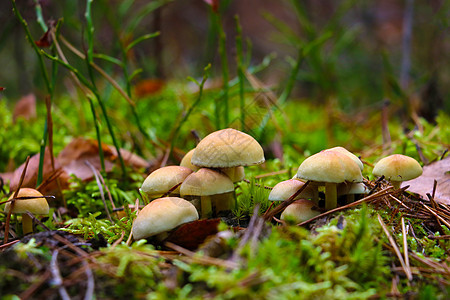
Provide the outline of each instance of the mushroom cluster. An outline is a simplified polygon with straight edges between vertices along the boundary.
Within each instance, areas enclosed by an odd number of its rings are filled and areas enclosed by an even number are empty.
[[[154,171],[146,178],[140,190],[148,199],[155,199],[163,196],[180,197],[190,202],[197,210],[202,219],[217,215],[220,211],[229,211],[235,206],[234,183],[243,180],[245,176],[244,166],[260,164],[265,161],[263,149],[255,139],[249,135],[234,129],[228,128],[208,134],[195,148],[189,151],[183,158],[179,166],[167,166]]]

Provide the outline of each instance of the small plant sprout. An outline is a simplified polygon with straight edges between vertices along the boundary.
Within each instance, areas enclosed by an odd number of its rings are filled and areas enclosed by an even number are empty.
[[[304,199],[299,199],[294,202],[285,208],[285,209],[282,213],[280,218],[285,221],[292,222],[296,224],[306,221],[320,214],[320,212],[315,209],[315,205],[312,201]]]
[[[400,189],[401,182],[413,179],[421,175],[423,171],[419,163],[414,159],[408,156],[403,155],[399,154],[394,154],[384,158],[377,162],[373,170],[373,175],[378,176],[384,176],[391,184],[395,189]]]
[[[133,223],[132,230],[132,234],[135,240],[137,240],[150,237],[155,236],[158,241],[161,241],[168,237],[168,232],[183,224],[197,220],[199,217],[197,211],[193,205],[184,199],[177,197],[166,197],[153,200],[141,210]]]
[[[297,177],[302,179],[309,180],[325,185],[325,209],[330,210],[337,207],[337,184],[345,182],[362,182],[363,178],[359,166],[348,156],[336,151],[329,150],[327,151],[322,151],[309,157],[302,162],[298,169]]]
[[[201,169],[187,177],[181,185],[180,190],[181,197],[189,197],[186,199],[192,199],[193,204],[198,208],[200,205],[201,218],[209,218],[215,213],[224,210],[230,210],[234,205],[234,186],[232,180],[224,174],[208,168],[201,168]]]
[[[16,199],[13,206],[11,210],[11,202],[6,203],[5,208],[5,212],[9,213],[10,209],[12,214],[22,214],[22,221],[23,235],[33,232],[33,221],[27,212],[38,215],[48,215],[49,211],[49,206],[47,201],[43,195],[38,191],[34,189],[30,188],[21,188],[17,194],[17,198],[25,198],[23,199]],[[13,195],[8,200],[13,200]]]
[[[172,188],[176,187],[170,194],[174,196],[179,196],[180,192],[180,188],[176,186],[182,183],[185,178],[192,173],[192,170],[188,168],[180,166],[167,166],[156,170],[149,175],[144,181],[140,189],[147,197],[152,198],[157,198],[169,192]]]

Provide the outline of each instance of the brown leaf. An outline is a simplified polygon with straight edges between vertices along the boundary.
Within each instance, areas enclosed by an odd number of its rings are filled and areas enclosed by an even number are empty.
[[[423,174],[420,176],[412,180],[403,182],[402,185],[403,186],[409,185],[408,191],[421,195],[424,199],[428,199],[427,194],[428,193],[431,195],[433,191],[434,180],[437,180],[437,184],[436,191],[434,199],[439,202],[446,204],[450,204],[450,156],[447,156],[446,158],[423,167]]]
[[[211,6],[212,10],[214,13],[218,13],[219,5],[219,0],[204,0],[204,2]]]
[[[3,91],[5,88],[4,87],[0,87],[0,91]]]
[[[142,168],[146,168],[150,165],[149,164],[145,159],[129,151],[124,149],[120,149],[120,152],[124,161],[127,165],[130,165],[137,169]],[[118,157],[117,152],[115,147],[110,147],[110,152],[111,150],[114,159],[113,160]]]
[[[165,83],[163,80],[157,79],[146,79],[140,81],[135,85],[134,90],[136,96],[139,97],[144,97],[150,95],[152,95],[160,91],[163,87]]]
[[[218,231],[217,227],[220,222],[220,217],[215,219],[207,219],[199,220],[188,223],[181,225],[178,229],[171,233],[169,237],[165,240],[190,250],[195,250],[199,245],[203,243],[208,236],[216,234]]]
[[[37,41],[35,41],[35,43],[38,47],[43,48],[47,48],[51,46],[53,41],[52,39],[51,30],[55,29],[54,28],[54,22],[52,23],[50,23],[50,25],[48,28],[48,29],[41,38]]]
[[[17,122],[15,121],[20,117],[26,119],[24,120],[28,120],[36,118],[37,113],[36,112],[36,98],[34,94],[29,94],[27,95],[22,97],[15,105],[13,113],[13,122]]]

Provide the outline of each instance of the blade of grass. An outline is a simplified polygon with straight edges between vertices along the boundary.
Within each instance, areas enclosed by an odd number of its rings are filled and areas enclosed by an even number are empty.
[[[240,113],[240,117],[241,131],[245,131],[245,108],[244,87],[244,83],[245,79],[243,61],[242,37],[242,28],[239,21],[239,18],[236,14],[235,18],[236,24],[236,41],[235,39],[236,47],[236,57],[238,72],[239,92]]]

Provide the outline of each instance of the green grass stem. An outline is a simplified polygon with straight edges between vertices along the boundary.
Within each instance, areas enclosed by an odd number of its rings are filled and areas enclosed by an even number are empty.
[[[239,21],[239,18],[236,14],[235,18],[236,24],[236,52],[237,72],[238,76],[237,76],[239,84],[239,93],[240,113],[240,117],[241,131],[245,131],[245,116],[246,112],[245,107],[245,101],[244,88],[245,78],[243,60],[242,34],[242,28]]]

